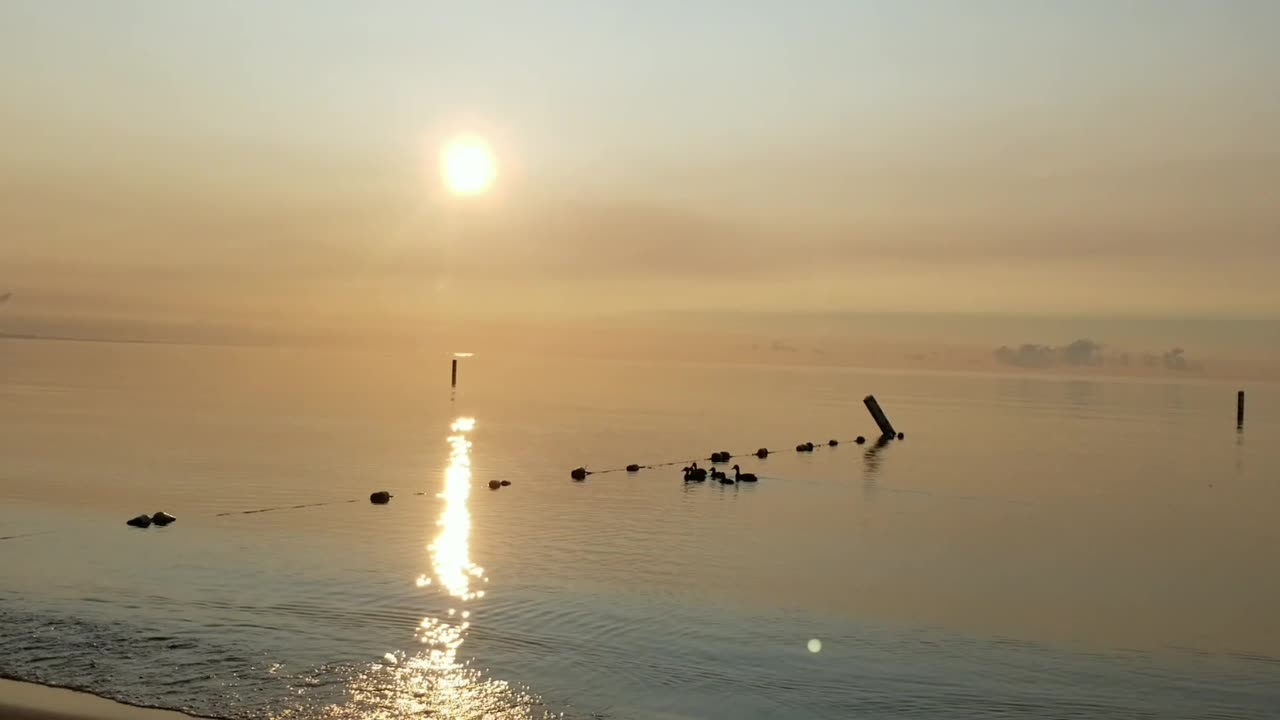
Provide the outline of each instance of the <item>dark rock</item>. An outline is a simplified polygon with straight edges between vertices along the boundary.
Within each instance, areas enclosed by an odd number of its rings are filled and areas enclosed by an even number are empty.
[[[151,517],[145,514],[133,518],[127,521],[127,525],[140,528],[148,528],[152,523]]]
[[[378,491],[370,494],[370,502],[374,504],[387,504],[393,496],[388,491]]]
[[[151,516],[151,523],[160,526],[165,526],[174,522],[177,518],[165,512],[157,512]]]

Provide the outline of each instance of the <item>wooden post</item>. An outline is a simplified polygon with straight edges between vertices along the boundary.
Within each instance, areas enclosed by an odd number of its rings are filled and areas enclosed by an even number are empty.
[[[882,433],[882,437],[896,437],[897,434],[887,417],[880,407],[873,395],[869,395],[864,398],[864,403],[878,426]]]
[[[451,387],[456,388],[457,380],[458,361],[456,358],[452,360],[451,383]]]
[[[1237,393],[1237,428],[1239,429],[1243,427],[1244,422],[1245,400],[1245,392],[1242,390]]]

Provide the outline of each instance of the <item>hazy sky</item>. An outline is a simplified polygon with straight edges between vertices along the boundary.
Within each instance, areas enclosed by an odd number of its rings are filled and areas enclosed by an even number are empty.
[[[16,291],[9,312],[257,319],[342,313],[392,321],[464,310],[556,314],[620,310],[721,309],[1276,315],[1280,306],[1280,2],[1242,0],[668,2],[180,2],[5,0],[0,10],[0,286]],[[434,164],[440,142],[459,131],[479,132],[495,147],[502,173],[494,193],[468,201],[442,194]]]

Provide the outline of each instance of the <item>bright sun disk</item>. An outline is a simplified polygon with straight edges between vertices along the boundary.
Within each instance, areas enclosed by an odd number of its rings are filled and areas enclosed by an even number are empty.
[[[445,184],[449,191],[458,195],[475,195],[485,192],[492,185],[497,173],[493,154],[488,146],[482,139],[474,137],[461,137],[449,141],[441,149],[441,169]]]

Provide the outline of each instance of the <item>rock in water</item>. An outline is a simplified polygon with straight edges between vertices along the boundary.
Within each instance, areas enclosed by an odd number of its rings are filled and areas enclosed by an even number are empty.
[[[370,494],[370,502],[374,504],[387,504],[393,496],[388,491],[378,491]]]
[[[140,528],[148,528],[152,523],[151,517],[145,514],[143,514],[131,519],[127,521],[127,525]]]
[[[160,510],[150,517],[151,523],[160,526],[165,526],[176,521],[176,517]]]
[[[488,482],[488,486],[491,490],[495,490],[499,489],[502,485],[501,481],[496,480],[492,480]]]

